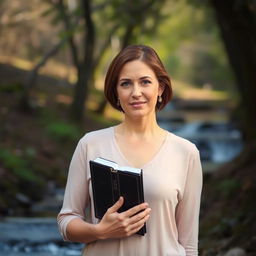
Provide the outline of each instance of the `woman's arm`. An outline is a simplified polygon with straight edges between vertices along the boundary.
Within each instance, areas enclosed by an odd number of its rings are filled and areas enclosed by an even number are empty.
[[[178,229],[178,239],[180,243],[184,247],[186,252],[186,256],[194,256],[198,255],[198,238],[199,218],[200,202],[201,198],[202,182],[202,170],[200,160],[199,152],[195,147],[191,154],[188,169],[184,191],[181,200],[178,205],[176,211],[176,221]]]
[[[89,191],[86,170],[87,166],[86,161],[86,155],[82,139],[80,140],[77,146],[73,155],[70,163],[67,181],[65,191],[62,209],[61,210],[57,217],[57,220],[60,232],[62,235],[64,240],[68,241],[67,233],[67,229],[68,225],[76,219],[76,221],[83,221],[85,217],[85,210],[89,203]]]
[[[67,226],[67,236],[68,240],[76,242],[88,243],[99,239],[116,238],[126,237],[131,235],[135,233],[140,230],[148,219],[150,210],[146,202],[121,213],[116,212],[122,205],[124,201],[122,197],[106,212],[106,213],[98,224],[91,224],[84,221],[78,218],[71,220]],[[141,212],[137,214],[137,212]]]

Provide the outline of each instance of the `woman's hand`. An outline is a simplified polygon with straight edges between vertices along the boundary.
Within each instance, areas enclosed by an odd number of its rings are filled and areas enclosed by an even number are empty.
[[[143,203],[121,213],[117,212],[119,208],[123,205],[124,201],[124,197],[120,197],[118,201],[111,207],[107,211],[100,222],[96,226],[97,233],[99,239],[116,238],[126,237],[131,235],[135,233],[141,229],[146,221],[148,220],[151,209],[149,208],[147,203]]]

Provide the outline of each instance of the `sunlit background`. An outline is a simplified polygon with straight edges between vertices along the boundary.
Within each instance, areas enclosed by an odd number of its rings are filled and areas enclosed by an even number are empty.
[[[157,116],[159,125],[167,130],[194,142],[199,149],[206,183],[210,182],[218,170],[230,169],[233,162],[243,151],[245,145],[243,124],[239,122],[241,95],[234,72],[221,33],[220,25],[216,21],[214,1],[184,0],[160,0],[156,1],[144,0],[112,0],[108,1],[98,0],[32,0],[28,1],[10,0],[0,0],[0,7],[0,214],[0,255],[78,255],[82,245],[63,243],[57,231],[55,217],[61,207],[69,162],[77,142],[86,132],[116,124],[122,120],[122,114],[109,106],[103,95],[104,76],[111,59],[124,47],[130,44],[144,44],[152,46],[159,54],[170,75],[174,92],[173,100]],[[236,216],[221,218],[223,205],[212,210],[217,212],[212,219],[207,219],[211,205],[221,199],[229,201],[242,187],[246,193],[254,189],[252,184],[233,179],[231,174],[212,188],[210,184],[202,199],[202,237],[199,246],[201,255],[254,255],[252,249],[256,238],[251,235],[251,244],[236,238],[237,221],[244,217],[242,208]],[[255,18],[255,4],[248,0],[248,5]],[[216,198],[215,192],[220,192],[220,198]],[[247,224],[239,229],[244,232]],[[212,199],[207,200],[208,192]],[[228,254],[233,252],[241,254]]]

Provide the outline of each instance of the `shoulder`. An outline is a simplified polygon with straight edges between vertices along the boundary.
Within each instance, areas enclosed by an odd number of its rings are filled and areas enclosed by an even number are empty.
[[[196,177],[201,177],[202,169],[201,164],[200,153],[195,144],[188,140],[174,134],[170,133],[169,138],[171,137],[170,141],[170,145],[172,145],[173,151],[177,155],[175,155],[178,159],[182,159],[183,163],[187,161],[189,168],[186,170],[190,170],[195,174],[196,172],[199,176]]]
[[[101,142],[101,143],[107,140],[109,140],[110,136],[111,136],[113,127],[109,127],[107,128],[106,128],[89,132],[84,135],[79,141],[79,144],[84,145],[88,144]]]
[[[176,150],[183,152],[190,155],[198,155],[199,152],[195,144],[190,141],[186,139],[169,132],[168,136],[170,145],[173,147],[175,147]]]

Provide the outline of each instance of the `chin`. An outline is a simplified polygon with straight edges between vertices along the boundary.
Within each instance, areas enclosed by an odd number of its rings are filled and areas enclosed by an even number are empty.
[[[153,112],[151,111],[146,111],[142,109],[138,110],[128,111],[126,111],[124,113],[131,118],[142,118],[148,116]]]

